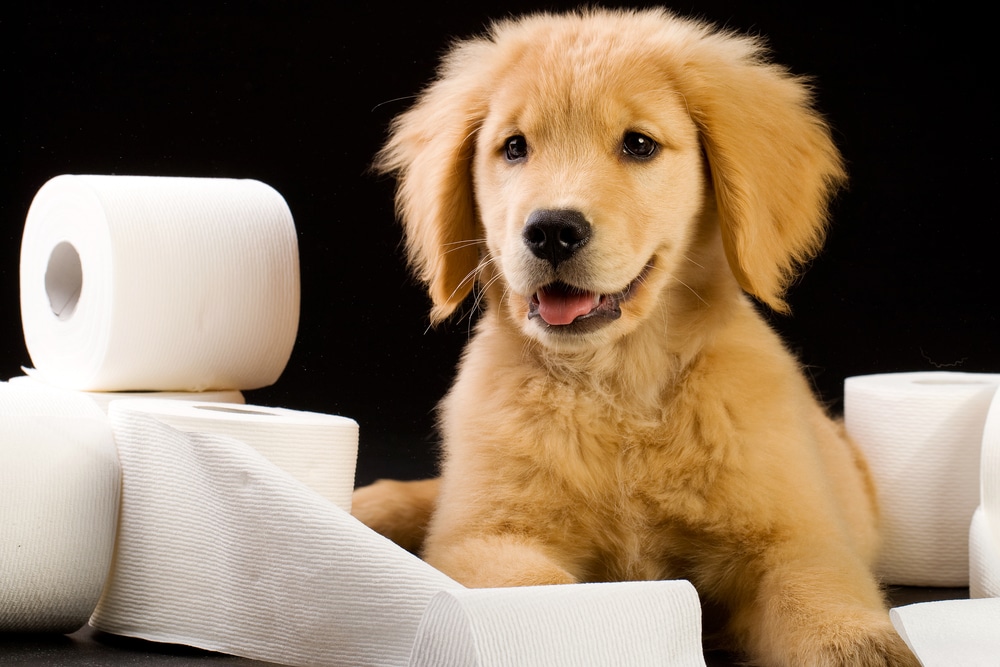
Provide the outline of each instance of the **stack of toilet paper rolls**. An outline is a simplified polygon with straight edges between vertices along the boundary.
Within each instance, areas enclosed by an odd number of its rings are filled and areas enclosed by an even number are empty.
[[[123,477],[107,413],[114,401],[142,402],[144,409],[179,431],[216,433],[239,439],[328,502],[349,511],[357,451],[358,424],[344,417],[245,405],[242,391],[273,384],[287,364],[297,332],[300,298],[297,235],[288,205],[276,190],[256,180],[66,175],[49,180],[36,194],[26,218],[21,246],[20,279],[22,325],[33,368],[0,386],[0,494],[0,631],[73,631],[86,622],[97,605],[109,573],[121,498],[128,501],[128,470]]]
[[[877,571],[887,584],[970,588],[973,597],[1000,597],[1000,399],[997,390],[1000,380],[999,374],[948,372],[915,372],[851,377],[845,381],[845,427],[866,454],[877,488],[884,541]]]
[[[34,368],[0,386],[0,631],[71,632],[87,622],[105,632],[192,646],[290,665],[515,665],[598,665],[611,655],[621,665],[703,665],[699,600],[689,581],[675,581],[470,591],[349,516],[359,425],[344,417],[243,404],[241,392],[274,383],[288,361],[298,325],[299,281],[296,236],[288,206],[276,191],[257,181],[149,177],[59,176],[39,189],[25,223],[20,269],[23,331]]]
[[[918,603],[892,609],[889,614],[895,628],[924,665],[996,665],[1000,646],[1000,505],[1000,375],[951,372],[920,372],[851,377],[845,382],[845,421],[847,429],[865,452],[878,492],[884,543],[876,571],[886,584],[969,588],[971,599]]]

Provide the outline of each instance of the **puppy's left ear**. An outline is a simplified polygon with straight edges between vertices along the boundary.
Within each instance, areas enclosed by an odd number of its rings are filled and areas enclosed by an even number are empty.
[[[472,184],[471,163],[478,124],[485,111],[482,77],[478,77],[476,51],[484,48],[477,41],[457,44],[445,59],[436,80],[423,92],[415,105],[394,120],[387,143],[376,157],[374,169],[397,177],[396,211],[403,225],[409,263],[416,275],[426,286],[432,301],[431,320],[436,324],[451,315],[470,292],[475,282],[479,256],[478,229]]]
[[[778,66],[765,61],[761,44],[752,38],[717,33],[699,42],[702,52],[685,63],[683,91],[693,118],[700,128],[715,191],[725,250],[729,265],[742,288],[779,313],[789,311],[783,295],[802,264],[817,254],[825,238],[829,199],[846,179],[841,157],[830,136],[828,125],[813,108],[808,83]]]

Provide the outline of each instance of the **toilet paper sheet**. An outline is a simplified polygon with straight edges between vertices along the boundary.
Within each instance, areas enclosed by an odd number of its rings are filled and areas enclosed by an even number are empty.
[[[297,239],[291,214],[282,196],[265,184],[252,180],[125,176],[62,175],[41,186],[27,214],[21,246],[20,281],[22,321],[26,346],[38,375],[51,384],[77,390],[108,391],[251,389],[273,384],[288,361],[297,331],[300,294]]]
[[[913,604],[890,610],[890,617],[897,631],[925,667],[996,667],[1000,662],[1000,598],[974,600],[954,600]]]
[[[1000,375],[945,372],[922,372],[849,377],[845,383],[845,425],[868,459],[878,491],[884,543],[876,571],[886,583],[899,585],[966,586],[969,582],[969,525],[980,500],[980,454],[987,411],[1000,381]]]
[[[507,656],[575,655],[574,665],[658,664],[677,656],[679,665],[704,665],[700,644],[700,613],[695,592],[685,581],[470,591],[374,532],[279,469],[249,445],[227,436],[176,430],[145,409],[149,402],[114,402],[110,411],[123,469],[123,499],[114,568],[91,623],[100,630],[149,640],[176,643],[290,665],[400,666],[441,664],[486,665],[512,664]],[[623,650],[612,662],[604,662],[608,650]],[[565,664],[533,661],[518,664]]]
[[[419,626],[409,667],[577,667],[623,665],[634,667],[692,667],[705,665],[701,642],[700,603],[694,588],[688,581],[664,581],[587,584],[497,589],[459,589],[442,591],[433,597]]]
[[[111,430],[102,412],[90,400],[68,392],[54,395],[48,392],[13,389],[5,383],[0,383],[0,632],[72,632],[85,624],[99,599],[111,562],[116,531],[121,473]]]

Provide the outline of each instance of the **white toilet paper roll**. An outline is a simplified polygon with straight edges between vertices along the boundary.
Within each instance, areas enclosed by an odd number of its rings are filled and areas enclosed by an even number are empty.
[[[148,398],[113,402],[124,411],[145,413],[181,431],[227,436],[248,444],[279,468],[334,504],[349,512],[355,477],[359,434],[358,424],[354,420],[340,416],[270,407],[238,405],[222,403]]]
[[[1000,598],[1000,540],[996,540],[992,533],[984,510],[981,506],[975,513],[970,526],[969,543],[970,562],[969,591],[971,598]]]
[[[649,581],[641,582],[566,585],[497,589],[463,589],[442,591],[432,598],[418,630],[409,667],[577,667],[619,665],[634,667],[669,665],[677,667],[705,665],[701,641],[701,610],[697,593],[688,581]]]
[[[245,404],[244,394],[237,390],[211,390],[200,392],[76,392],[94,402],[105,414],[111,402],[117,400],[131,400],[164,399],[235,404]],[[39,390],[56,391],[74,391],[48,385],[44,382],[29,375],[13,377],[8,381],[11,386],[18,387],[28,387],[32,386]]]
[[[181,644],[290,665],[404,666],[407,662],[421,614],[435,592],[461,586],[374,532],[270,463],[252,447],[230,437],[178,431],[139,409],[147,403],[116,402],[109,408],[123,468],[123,499],[114,568],[91,623],[98,629],[126,636]]]
[[[116,530],[120,482],[120,470],[111,430],[102,412],[90,400],[67,392],[60,394],[16,388],[0,382],[0,632],[70,632],[84,625],[96,606],[110,567]]]
[[[886,583],[903,585],[966,586],[969,582],[968,528],[979,501],[980,453],[987,409],[1000,381],[1000,375],[945,372],[921,372],[850,377],[845,382],[845,423],[848,431],[867,456],[878,491],[884,542],[877,570]]]
[[[36,370],[48,383],[72,389],[100,391],[250,389],[273,384],[285,367],[296,335],[299,312],[298,250],[293,220],[284,199],[268,185],[252,180],[122,176],[62,175],[48,181],[37,193],[28,212],[22,241],[20,274],[22,323],[27,347]]]
[[[1000,391],[994,395],[989,409],[983,431],[983,440],[981,454],[981,466],[980,481],[984,522],[991,533],[994,544],[998,545],[998,554],[1000,554]]]

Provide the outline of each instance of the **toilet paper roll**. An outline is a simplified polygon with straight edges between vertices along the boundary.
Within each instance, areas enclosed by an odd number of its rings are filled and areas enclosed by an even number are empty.
[[[984,522],[992,536],[994,544],[998,545],[998,553],[1000,553],[1000,392],[996,392],[993,398],[987,416],[983,431],[983,441],[981,453],[981,466],[980,481]]]
[[[284,199],[268,185],[252,180],[124,176],[64,175],[51,179],[38,191],[27,214],[22,242],[20,272],[22,321],[26,345],[37,372],[47,383],[77,390],[98,391],[250,389],[272,384],[284,369],[294,344],[299,314],[298,250],[293,220]]]
[[[878,492],[884,543],[876,570],[885,583],[902,585],[967,586],[969,582],[968,530],[972,516],[979,503],[980,450],[987,411],[1000,379],[1000,375],[945,372],[920,372],[848,377],[845,383],[845,426],[866,455]]]
[[[600,667],[610,665],[627,665],[634,667],[669,665],[680,667],[705,665],[701,642],[701,610],[697,593],[688,581],[637,582],[565,585],[500,589],[466,589],[442,591],[433,597],[420,624],[410,663],[410,667]]]
[[[434,594],[460,585],[374,532],[269,462],[251,446],[229,437],[202,433],[185,433],[163,423],[134,403],[114,402],[109,410],[123,467],[123,499],[114,568],[91,624],[103,631],[155,641],[177,643],[288,665],[406,666],[422,611]]]
[[[273,464],[345,511],[350,511],[355,478],[359,431],[358,425],[354,420],[340,416],[270,407],[150,398],[115,402],[124,411],[143,412],[180,431],[227,436],[248,444]]]
[[[1000,659],[1000,599],[983,599],[979,600],[952,600],[912,604],[890,610],[890,617],[894,626],[924,667],[998,667]]]
[[[161,399],[182,400],[202,402],[212,402],[232,404],[245,404],[244,394],[237,390],[217,390],[216,391],[188,392],[76,392],[94,402],[105,414],[111,402],[117,400]],[[13,377],[8,381],[12,386],[17,387],[33,386],[38,389],[52,391],[74,391],[51,386],[40,380],[29,375]]]
[[[971,598],[984,598],[995,597],[1000,598],[1000,540],[996,540],[992,533],[984,510],[980,507],[974,514],[970,527],[969,543],[970,561],[969,593]]]
[[[0,382],[0,632],[71,632],[84,625],[96,606],[111,564],[116,529],[120,484],[120,471],[111,429],[102,412],[90,400],[67,392],[63,395],[14,387]]]

